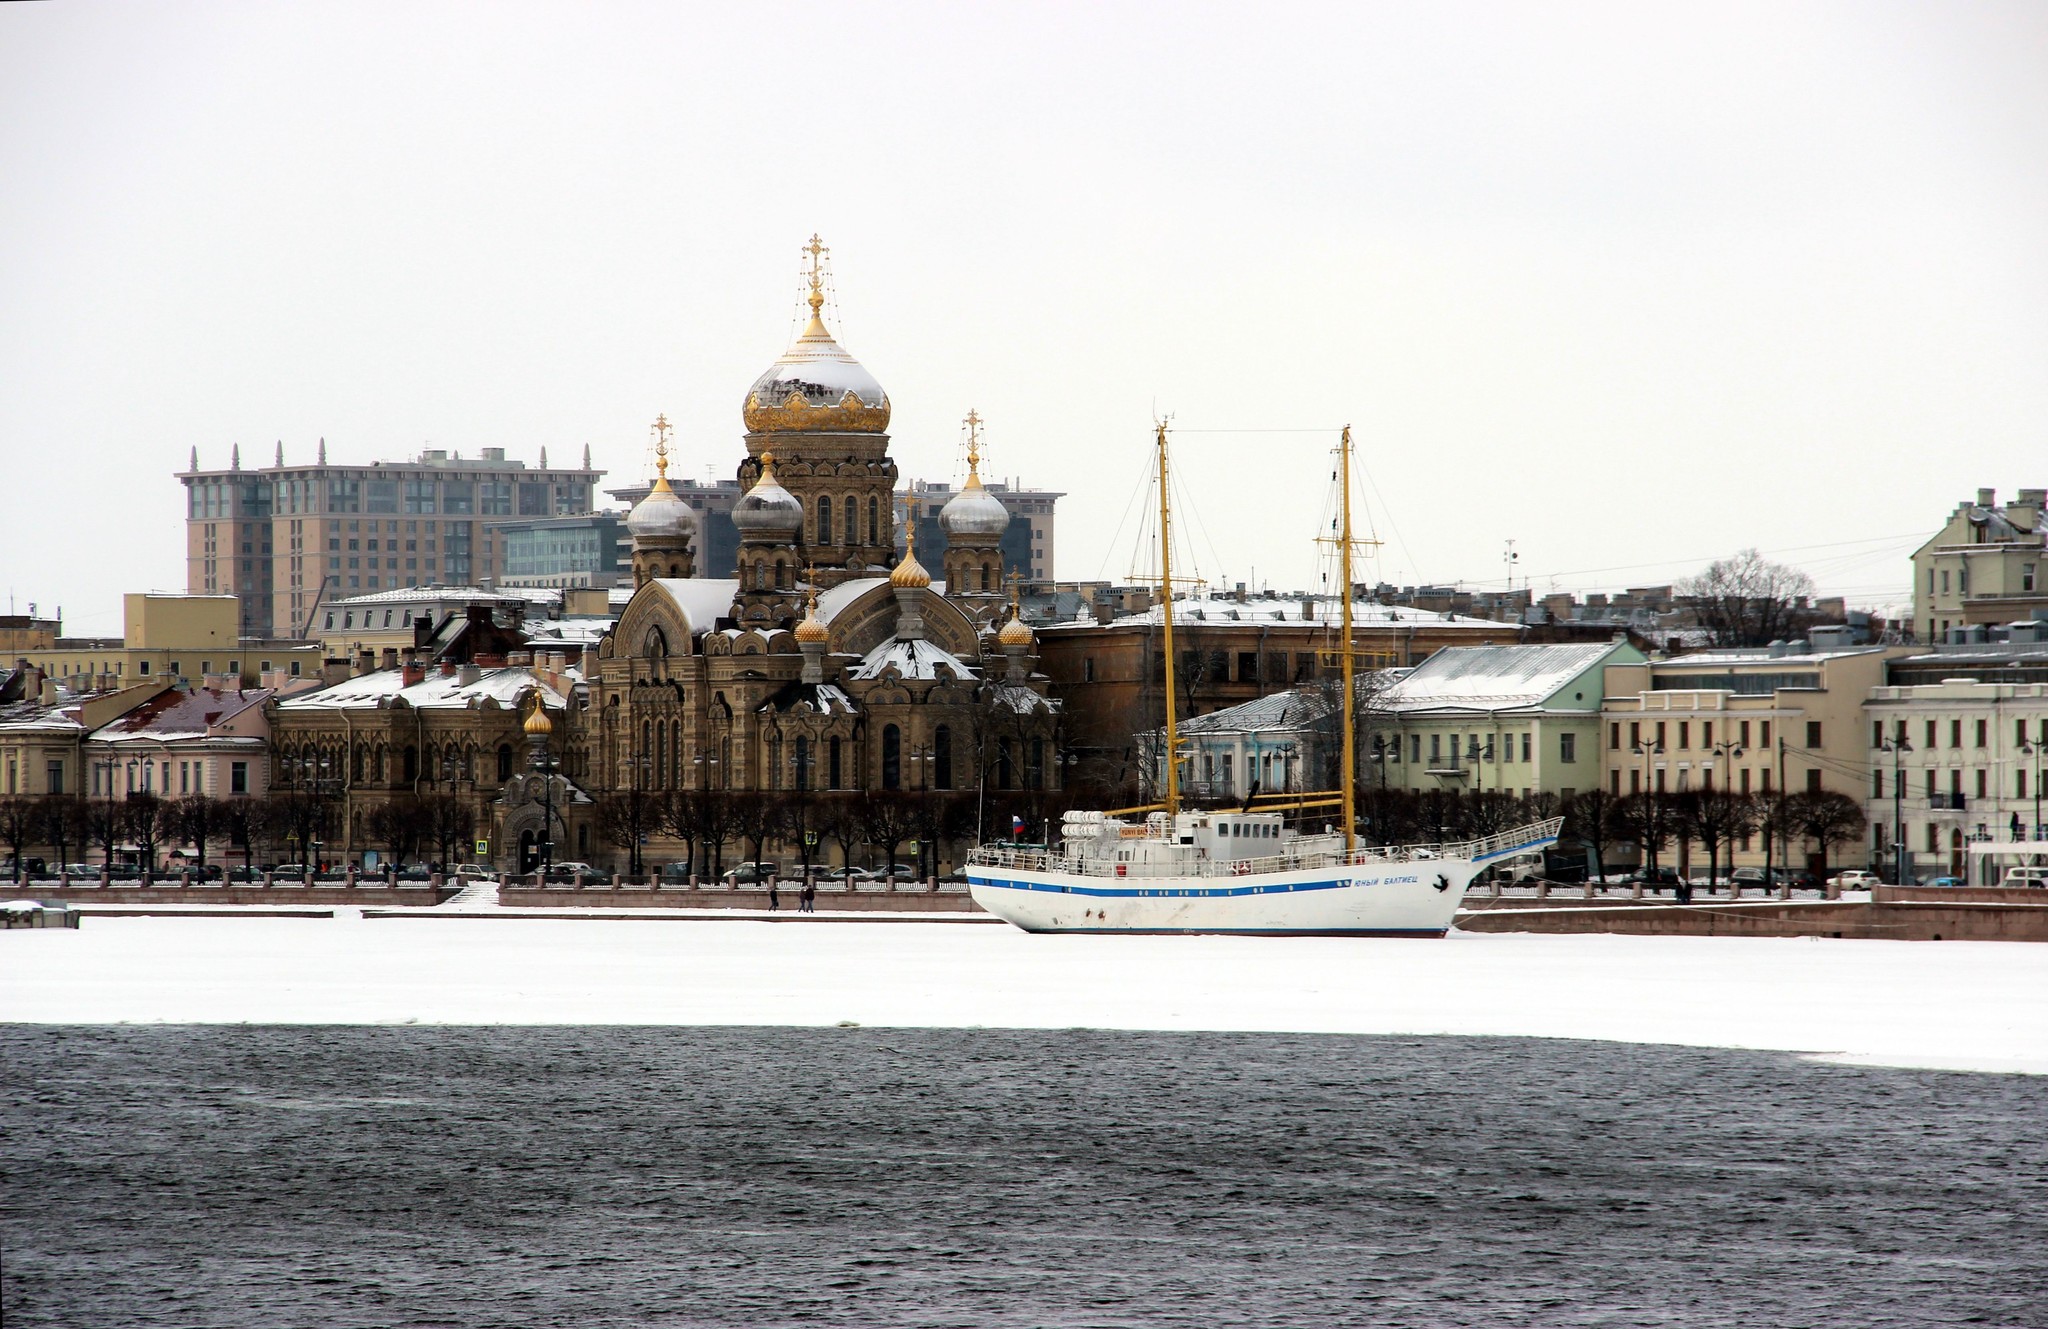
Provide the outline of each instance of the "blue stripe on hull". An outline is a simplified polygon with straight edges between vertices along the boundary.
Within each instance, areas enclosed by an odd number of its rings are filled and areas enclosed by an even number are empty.
[[[1045,893],[1117,898],[1228,898],[1272,894],[1283,894],[1349,888],[1355,883],[1347,881],[1324,881],[1264,884],[1239,887],[1192,888],[1105,888],[1063,885],[1017,880],[998,880],[969,875],[970,885]]]

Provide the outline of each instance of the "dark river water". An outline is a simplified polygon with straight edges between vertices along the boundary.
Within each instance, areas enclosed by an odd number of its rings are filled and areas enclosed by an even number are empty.
[[[0,1026],[0,1302],[6,1329],[40,1326],[1501,1326],[2048,1326],[2048,1082],[2024,1077],[1841,1068],[1771,1054],[1534,1040],[1103,1032],[616,1028],[46,1028]]]

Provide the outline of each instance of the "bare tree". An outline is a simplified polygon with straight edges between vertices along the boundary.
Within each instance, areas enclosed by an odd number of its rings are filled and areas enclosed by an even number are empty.
[[[265,836],[278,819],[274,802],[245,798],[227,799],[221,806],[220,817],[223,834],[231,848],[240,847],[244,857],[244,874],[253,873],[254,844]]]
[[[1716,643],[1725,646],[1759,646],[1797,636],[1812,618],[1809,603],[1816,590],[1812,578],[1803,571],[1764,559],[1753,547],[1716,561],[1695,577],[1683,579],[1674,588],[1674,595],[1691,609],[1700,626],[1712,633]]]
[[[418,797],[400,794],[370,809],[365,825],[369,836],[386,848],[395,864],[402,865],[416,857],[418,848],[429,829],[427,814]]]
[[[220,801],[202,794],[194,794],[176,800],[168,809],[172,833],[177,839],[194,847],[197,864],[203,877],[207,862],[207,847],[209,842],[220,837],[223,828]]]
[[[866,796],[859,793],[836,793],[823,800],[815,817],[820,834],[838,844],[841,852],[841,866],[848,868],[854,867],[855,850],[863,842],[865,819],[861,806]]]
[[[38,810],[37,838],[55,850],[60,867],[68,861],[73,845],[83,849],[89,840],[88,815],[84,800],[74,795],[50,795],[41,800]]]
[[[1604,885],[1606,848],[1613,842],[1614,807],[1619,798],[1605,789],[1597,786],[1575,793],[1564,805],[1565,824],[1559,839],[1576,842],[1592,854],[1592,872],[1595,879]]]
[[[438,793],[421,797],[419,804],[424,823],[423,834],[439,851],[439,871],[447,872],[457,855],[457,848],[469,840],[475,824],[473,809],[456,794]]]
[[[1759,818],[1758,804],[1753,797],[1724,787],[1710,787],[1692,792],[1691,803],[1690,833],[1709,854],[1709,885],[1718,878],[1722,860],[1720,850],[1756,830]]]
[[[17,880],[25,880],[27,874],[24,862],[28,847],[32,842],[40,821],[34,800],[16,796],[0,798],[0,842],[6,843],[10,850],[13,864],[13,877]]]
[[[869,843],[883,850],[883,872],[893,872],[898,847],[916,834],[918,796],[905,794],[899,791],[881,791],[870,794],[862,804],[864,836]]]
[[[1639,792],[1615,800],[1609,814],[1609,826],[1614,838],[1636,844],[1642,851],[1646,865],[1654,878],[1660,853],[1669,840],[1674,830],[1668,796],[1649,792]]]
[[[1799,794],[1786,801],[1789,827],[1820,846],[1824,874],[1828,867],[1833,848],[1859,839],[1866,829],[1866,817],[1855,799],[1835,791],[1824,790]]]
[[[156,854],[165,833],[167,817],[167,805],[152,792],[136,792],[120,805],[119,825],[123,834],[136,845],[144,872],[153,872],[156,867]]]

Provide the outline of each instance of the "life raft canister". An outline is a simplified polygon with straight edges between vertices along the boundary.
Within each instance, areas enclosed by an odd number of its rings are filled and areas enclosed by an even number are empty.
[[[1249,862],[1240,860],[1233,863],[1232,868],[1232,875],[1239,876],[1249,875],[1251,870]]]
[[[1115,875],[1119,878],[1123,878],[1127,876],[1127,864],[1121,863],[1115,864]]]

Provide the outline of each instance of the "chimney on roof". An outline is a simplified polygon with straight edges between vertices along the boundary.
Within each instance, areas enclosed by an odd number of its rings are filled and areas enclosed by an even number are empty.
[[[1995,498],[1996,492],[1995,488],[1980,488],[1977,492],[1977,507],[1990,508],[1995,506]]]
[[[414,658],[407,658],[401,668],[402,687],[411,687],[424,681],[427,672],[425,666]]]
[[[358,677],[363,676],[375,671],[376,667],[376,658],[374,652],[368,648],[363,648],[356,654],[353,670],[353,675]]]
[[[323,660],[319,676],[323,686],[342,682],[350,676],[350,665],[347,657],[329,657]]]
[[[380,661],[380,668],[388,670],[397,668],[399,664],[398,653],[396,647],[386,647],[382,649]]]

